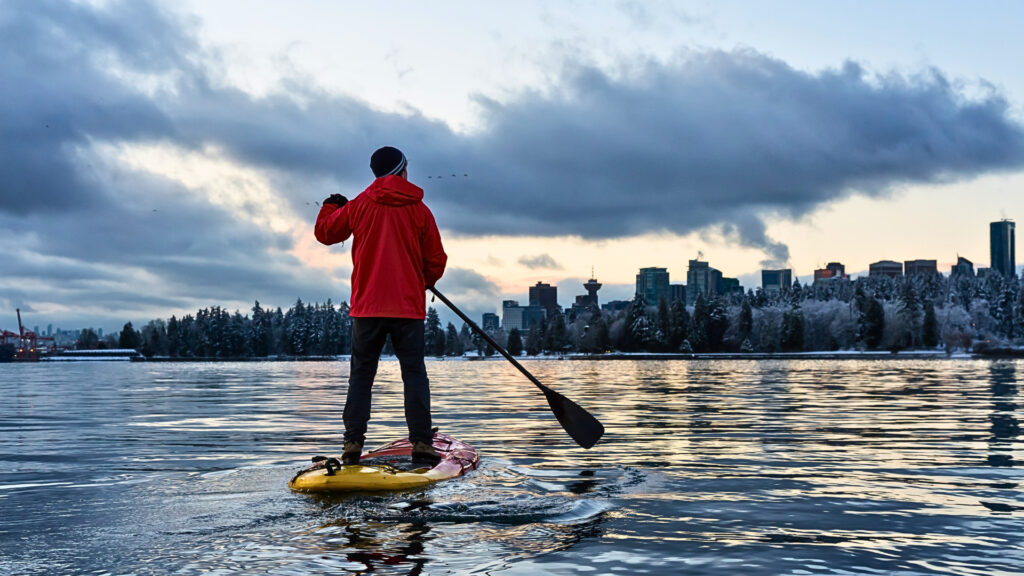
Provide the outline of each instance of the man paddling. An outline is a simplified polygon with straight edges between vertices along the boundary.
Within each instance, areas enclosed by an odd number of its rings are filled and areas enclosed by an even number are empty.
[[[447,259],[433,215],[423,202],[423,190],[407,180],[407,157],[397,148],[387,146],[374,151],[369,162],[376,180],[352,201],[337,193],[324,200],[315,225],[315,235],[318,241],[326,245],[342,242],[352,236],[351,316],[353,320],[349,384],[343,417],[345,426],[343,464],[359,463],[371,409],[371,390],[385,339],[389,335],[400,365],[404,388],[404,406],[414,462],[437,462],[441,457],[433,448],[429,386],[424,359],[425,290],[442,277]]]

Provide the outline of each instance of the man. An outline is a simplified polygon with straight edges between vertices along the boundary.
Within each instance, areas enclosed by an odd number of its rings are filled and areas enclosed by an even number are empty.
[[[424,360],[425,290],[442,277],[447,259],[433,215],[422,201],[424,191],[407,180],[407,157],[395,147],[382,147],[371,155],[370,166],[376,179],[370,186],[350,202],[337,193],[324,201],[315,226],[316,240],[326,245],[342,242],[352,236],[351,316],[353,321],[349,386],[344,410],[345,440],[342,459],[345,464],[358,463],[365,439],[371,404],[371,390],[385,338],[389,335],[399,361],[404,386],[405,412],[414,463],[437,462],[440,457],[433,447],[429,386]]]

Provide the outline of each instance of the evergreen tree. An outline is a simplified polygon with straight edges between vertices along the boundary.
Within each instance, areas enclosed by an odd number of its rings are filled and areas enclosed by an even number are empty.
[[[519,330],[514,328],[509,332],[507,346],[507,350],[511,356],[520,356],[523,351],[523,342]]]
[[[929,299],[924,302],[924,307],[922,331],[922,344],[928,348],[935,348],[938,344],[939,337],[937,320],[933,301]]]
[[[349,313],[350,309],[347,302],[344,302],[339,305],[337,313],[338,317],[337,332],[338,330],[337,340],[339,343],[338,354],[351,354],[351,340],[352,320]]]
[[[181,353],[183,347],[182,342],[181,335],[179,331],[179,323],[176,317],[172,315],[167,324],[168,355],[171,357],[178,357]]]
[[[753,329],[753,319],[752,310],[749,299],[745,298],[742,303],[738,323],[738,336],[740,340],[748,341]]]
[[[120,333],[118,341],[118,347],[122,349],[135,349],[139,348],[141,339],[139,334],[134,329],[131,322],[127,322]]]
[[[446,327],[445,348],[445,356],[462,356],[464,351],[458,332],[453,323],[449,322]]]
[[[565,320],[563,314],[555,314],[548,324],[548,328],[543,340],[542,348],[549,353],[557,353],[564,352],[569,346],[569,335],[568,330],[565,324]]]
[[[459,331],[459,338],[463,348],[463,351],[467,351],[476,349],[476,339],[474,338],[475,334],[472,332],[467,324],[464,321]]]
[[[1007,282],[1000,292],[999,299],[999,313],[997,318],[998,322],[997,329],[999,334],[1012,341],[1016,337],[1018,328],[1016,324],[1017,290],[1012,282]]]
[[[426,353],[433,356],[440,357],[444,355],[446,346],[445,335],[442,330],[439,315],[433,307],[429,307],[427,314],[425,329],[425,345]]]
[[[690,316],[683,301],[679,300],[674,300],[669,310],[670,320],[669,331],[667,341],[667,347],[669,351],[679,351],[683,341],[687,339],[688,330],[688,326],[690,322]]]
[[[651,328],[646,309],[647,303],[643,294],[637,293],[627,311],[625,328],[620,335],[618,349],[625,351],[638,351],[644,349],[651,340]]]
[[[600,310],[594,309],[580,339],[580,346],[582,351],[589,353],[603,354],[611,348],[611,345],[608,326],[604,317]]]
[[[799,306],[793,306],[791,309],[784,313],[781,338],[781,346],[784,351],[791,352],[802,351],[804,344],[804,319],[802,311]]]
[[[695,302],[694,311],[687,330],[687,340],[693,352],[706,352],[708,349],[708,326],[710,318],[707,302],[704,297],[704,293],[699,293]]]
[[[163,320],[152,320],[141,330],[141,348],[140,352],[146,357],[161,356],[169,355],[169,347],[168,336],[165,324]]]
[[[660,298],[658,303],[657,312],[657,330],[654,336],[654,346],[657,351],[664,351],[669,348],[669,343],[671,331],[671,317],[667,300],[664,298]]]
[[[875,298],[868,297],[866,301],[866,310],[861,319],[861,331],[862,339],[867,349],[874,350],[878,348],[882,341],[885,323],[885,313],[882,304]]]
[[[904,323],[904,333],[898,336],[897,341],[898,346],[902,348],[915,347],[920,340],[920,321],[921,315],[919,298],[915,289],[913,278],[905,278],[901,295],[901,307],[899,313]]]
[[[528,332],[524,344],[524,348],[528,356],[537,356],[541,351],[542,341],[541,330],[536,324],[532,324]]]
[[[100,342],[97,333],[91,328],[86,328],[80,332],[79,336],[76,342],[76,350],[93,350],[98,348]]]
[[[707,348],[714,353],[723,350],[723,344],[724,336],[728,328],[728,315],[723,302],[719,297],[712,297],[707,302]]]
[[[257,299],[252,309],[252,320],[249,338],[252,351],[254,356],[261,357],[265,357],[269,355],[272,344],[272,328],[271,324],[272,320],[271,315],[264,311]]]

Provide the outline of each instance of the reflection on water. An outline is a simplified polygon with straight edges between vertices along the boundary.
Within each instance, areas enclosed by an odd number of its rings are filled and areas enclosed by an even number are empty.
[[[316,499],[287,492],[286,479],[313,454],[339,451],[346,363],[4,365],[0,394],[0,573],[372,573],[376,574],[777,573],[1017,573],[1024,560],[1021,519],[1019,361],[860,361],[526,362],[538,377],[599,416],[608,432],[591,452],[580,449],[562,432],[536,389],[502,361],[430,363],[436,425],[480,448],[483,465],[469,477],[410,492]],[[397,364],[381,364],[368,441],[389,442],[405,429]]]
[[[992,401],[992,412],[989,417],[991,423],[992,437],[989,444],[988,464],[992,466],[1010,467],[1015,465],[1012,455],[1014,440],[1020,433],[1019,423],[1016,417],[1017,405],[1015,401],[1017,393],[1016,366],[1011,363],[993,363],[990,369],[990,377]]]

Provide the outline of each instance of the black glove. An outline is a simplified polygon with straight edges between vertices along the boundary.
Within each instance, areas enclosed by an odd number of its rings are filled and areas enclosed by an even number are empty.
[[[340,207],[345,205],[349,201],[346,197],[340,194],[333,194],[323,201],[323,204],[334,204]]]

